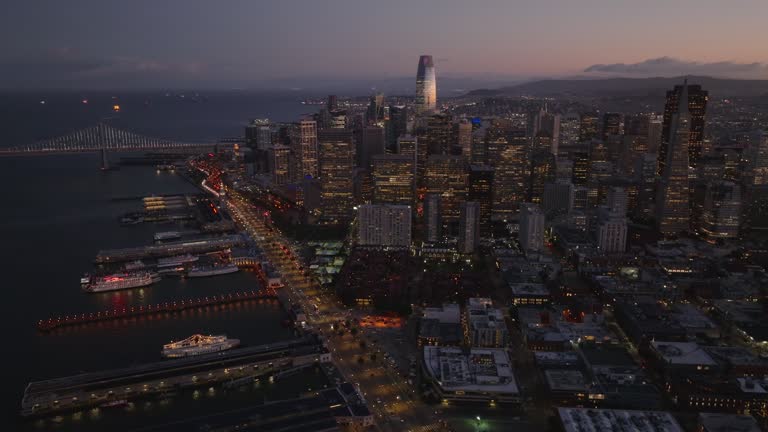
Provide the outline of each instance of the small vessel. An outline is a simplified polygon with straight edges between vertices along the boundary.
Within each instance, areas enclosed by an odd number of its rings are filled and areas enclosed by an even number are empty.
[[[172,267],[177,267],[181,265],[198,261],[200,257],[189,254],[166,258],[162,258],[158,259],[157,265],[158,269]]]
[[[100,407],[105,408],[113,408],[126,406],[130,403],[125,399],[118,399],[112,401],[106,402],[100,405]]]
[[[224,351],[239,346],[240,342],[238,339],[230,339],[223,335],[207,335],[195,334],[183,340],[164,345],[161,354],[164,358],[178,358],[210,353]]]
[[[91,277],[88,283],[83,285],[83,289],[88,292],[100,292],[117,290],[135,288],[147,286],[160,281],[160,276],[156,273],[144,271],[131,273],[121,273],[97,277]]]
[[[142,270],[146,268],[146,266],[141,260],[137,260],[124,264],[124,270],[129,272],[131,271]]]
[[[159,232],[154,235],[154,240],[157,241],[161,241],[172,240],[181,238],[181,233],[180,233],[176,231],[169,231],[167,232]]]
[[[232,273],[239,271],[239,268],[234,264],[230,264],[223,265],[217,265],[194,267],[188,272],[188,277],[203,277],[220,275]]]

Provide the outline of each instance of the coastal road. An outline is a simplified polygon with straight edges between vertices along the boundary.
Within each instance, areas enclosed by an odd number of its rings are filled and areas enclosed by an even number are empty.
[[[372,337],[365,328],[349,329],[343,324],[352,318],[351,311],[343,307],[333,295],[321,290],[313,278],[307,276],[298,254],[293,250],[291,242],[284,237],[277,228],[267,226],[265,212],[235,190],[227,189],[227,206],[237,224],[258,242],[267,257],[280,273],[290,301],[300,305],[307,317],[308,325],[321,335],[332,355],[334,363],[347,381],[353,383],[368,403],[380,431],[443,431],[433,409],[420,400],[415,388],[383,360],[383,354],[377,353],[375,360],[370,357],[375,350],[369,342],[361,345],[361,341],[371,341]]]

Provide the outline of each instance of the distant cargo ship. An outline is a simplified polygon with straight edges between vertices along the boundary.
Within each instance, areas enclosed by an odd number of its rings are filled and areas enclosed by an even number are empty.
[[[223,335],[211,335],[207,336],[199,334],[195,334],[184,340],[164,345],[161,353],[164,358],[178,358],[210,353],[224,351],[239,346],[240,342],[238,339],[230,339]]]
[[[142,272],[114,274],[100,277],[90,277],[86,276],[80,279],[83,284],[83,289],[88,292],[100,292],[127,289],[142,287],[150,285],[159,281],[160,277],[155,273],[143,271]]]
[[[158,259],[157,265],[158,269],[181,266],[181,265],[198,261],[199,257],[189,254],[185,254],[187,255],[183,255],[166,258],[162,258]]]
[[[203,277],[220,275],[232,273],[239,271],[239,268],[234,264],[228,264],[226,265],[218,265],[199,267],[195,267],[190,270],[188,274],[189,277]]]

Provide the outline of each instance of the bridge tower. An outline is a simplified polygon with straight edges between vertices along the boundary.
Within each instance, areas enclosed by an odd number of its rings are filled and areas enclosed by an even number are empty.
[[[101,150],[101,171],[105,171],[109,170],[109,166],[108,153],[106,147],[102,147]]]

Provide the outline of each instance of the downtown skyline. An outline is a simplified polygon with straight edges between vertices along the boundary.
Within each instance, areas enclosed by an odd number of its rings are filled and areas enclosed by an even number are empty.
[[[217,88],[320,87],[351,79],[372,83],[392,81],[412,76],[413,58],[425,53],[433,54],[441,78],[465,79],[469,87],[500,86],[515,81],[550,77],[675,76],[686,74],[758,79],[768,77],[767,57],[755,41],[768,39],[768,31],[759,20],[768,13],[768,4],[759,0],[738,2],[740,7],[727,7],[721,2],[680,0],[669,6],[664,2],[600,5],[593,1],[548,3],[487,1],[477,4],[421,2],[415,5],[395,3],[376,4],[336,1],[322,5],[298,1],[272,3],[267,6],[248,3],[225,8],[207,4],[168,2],[161,5],[138,2],[121,5],[108,5],[90,1],[48,5],[42,14],[37,7],[19,2],[3,16],[0,73],[4,88]],[[19,26],[34,18],[37,26]],[[693,19],[679,20],[683,13]]]

